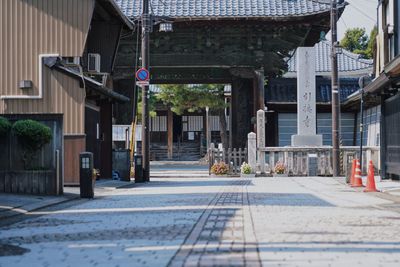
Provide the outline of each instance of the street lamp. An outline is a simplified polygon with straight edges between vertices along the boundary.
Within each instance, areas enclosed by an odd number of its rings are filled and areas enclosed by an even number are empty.
[[[172,22],[168,21],[164,21],[159,24],[159,32],[172,32],[173,30],[173,26]]]

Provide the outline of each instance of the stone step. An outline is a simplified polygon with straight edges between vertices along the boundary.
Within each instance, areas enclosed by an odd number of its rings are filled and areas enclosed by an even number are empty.
[[[168,159],[168,147],[166,144],[162,143],[152,143],[151,146],[150,151],[154,160],[188,160],[192,160],[196,161],[196,160],[200,159],[200,148],[198,143],[180,143],[178,146],[178,143],[174,143],[173,148],[173,157],[172,159]]]

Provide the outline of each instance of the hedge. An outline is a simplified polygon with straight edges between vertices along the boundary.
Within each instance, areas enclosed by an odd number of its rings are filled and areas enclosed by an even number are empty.
[[[5,136],[9,131],[11,127],[11,123],[8,121],[9,120],[3,117],[0,117],[0,136]]]

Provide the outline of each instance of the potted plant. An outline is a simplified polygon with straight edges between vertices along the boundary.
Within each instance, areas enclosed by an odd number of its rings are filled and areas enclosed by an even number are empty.
[[[273,176],[278,177],[284,177],[286,176],[285,172],[286,168],[285,164],[282,162],[278,161],[275,165],[274,169],[274,173]]]
[[[255,173],[252,173],[252,169],[250,165],[251,164],[249,164],[245,162],[243,162],[240,169],[241,169],[241,177],[255,177]]]
[[[220,161],[222,162],[217,162],[212,165],[211,169],[211,173],[218,176],[225,175],[228,173],[229,169],[228,165],[224,162]]]

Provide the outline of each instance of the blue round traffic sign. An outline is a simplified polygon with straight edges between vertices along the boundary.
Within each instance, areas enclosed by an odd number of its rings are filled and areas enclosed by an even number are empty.
[[[150,77],[149,71],[148,70],[144,68],[140,68],[136,73],[136,76],[137,80],[142,81],[148,81]]]

